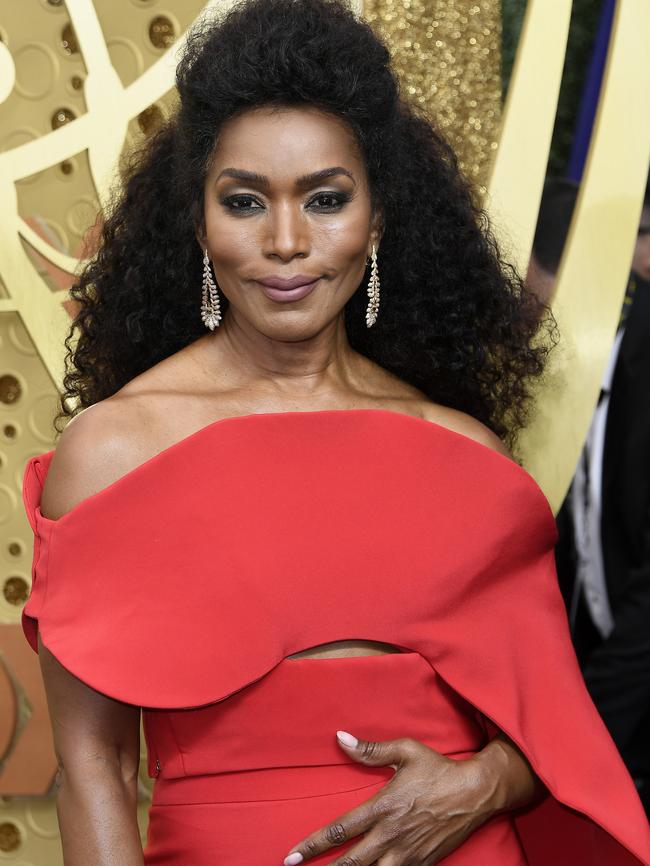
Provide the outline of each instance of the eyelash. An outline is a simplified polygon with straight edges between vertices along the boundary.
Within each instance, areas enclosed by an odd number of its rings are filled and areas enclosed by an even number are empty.
[[[326,198],[335,200],[336,204],[319,208],[317,209],[326,212],[334,212],[350,201],[350,196],[345,193],[335,192],[323,192],[316,195],[311,201],[319,199]],[[222,203],[231,213],[251,213],[256,210],[260,210],[263,208],[240,206],[233,206],[233,203],[254,198],[251,194],[241,194],[222,199]]]

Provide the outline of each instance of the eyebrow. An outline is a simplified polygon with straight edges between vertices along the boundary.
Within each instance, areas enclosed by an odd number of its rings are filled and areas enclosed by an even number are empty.
[[[348,176],[356,185],[354,177],[350,171],[340,166],[334,166],[315,172],[301,176],[296,179],[296,186],[301,189],[309,188],[328,178],[340,175]],[[270,187],[270,182],[268,177],[255,172],[233,168],[226,168],[220,172],[215,183],[222,177],[228,177],[250,183],[256,185],[265,190]]]

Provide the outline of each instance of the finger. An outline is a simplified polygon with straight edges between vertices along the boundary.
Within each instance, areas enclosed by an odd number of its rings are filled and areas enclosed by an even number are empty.
[[[402,738],[384,741],[375,741],[360,739],[345,731],[337,731],[337,741],[346,753],[361,763],[371,766],[382,766],[391,765],[396,769],[408,761],[413,755],[416,744],[411,738]]]
[[[381,833],[376,830],[366,835],[358,844],[350,848],[334,860],[329,863],[328,866],[374,866],[379,858],[386,852],[389,842],[383,837]]]
[[[312,858],[336,846],[341,845],[373,827],[381,816],[380,802],[383,796],[382,789],[367,800],[313,833],[292,848],[284,861],[285,866],[295,866]]]
[[[401,856],[395,853],[391,853],[390,851],[380,857],[376,862],[375,866],[403,866],[404,861]]]
[[[374,866],[403,866],[404,861],[401,855],[389,850],[378,858]]]

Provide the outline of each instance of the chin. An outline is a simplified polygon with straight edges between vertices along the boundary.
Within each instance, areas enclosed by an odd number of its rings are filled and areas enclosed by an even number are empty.
[[[309,339],[317,335],[327,325],[328,321],[317,319],[312,315],[308,316],[304,314],[287,312],[280,316],[271,316],[260,322],[259,331],[270,339],[286,342],[296,342]]]

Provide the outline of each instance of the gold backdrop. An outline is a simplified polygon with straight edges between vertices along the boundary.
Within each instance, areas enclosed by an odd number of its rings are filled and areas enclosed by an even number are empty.
[[[463,0],[365,0],[362,13],[376,31],[388,42],[393,58],[393,65],[399,76],[403,93],[435,121],[455,148],[465,175],[483,192],[498,141],[501,107],[501,0],[484,0],[480,3]]]
[[[62,862],[52,789],[55,763],[38,661],[20,632],[20,612],[29,592],[32,536],[22,508],[20,492],[25,459],[54,447],[52,419],[62,374],[63,341],[68,325],[67,291],[83,248],[83,239],[105,197],[119,154],[152,129],[173,107],[174,53],[190,23],[206,4],[201,0],[121,0],[118,14],[114,0],[0,0],[0,491],[0,861],[21,866],[54,866]],[[529,254],[553,124],[571,5],[570,0],[529,0],[526,21],[504,118],[500,116],[500,0],[366,0],[362,13],[387,40],[406,95],[438,121],[455,146],[466,174],[487,197],[488,206],[510,255],[524,270]],[[565,339],[539,400],[540,412],[524,441],[525,462],[556,506],[564,495],[595,400],[629,266],[650,149],[650,117],[641,110],[650,82],[650,6],[646,0],[628,0],[618,6],[615,40],[593,146],[557,291],[557,309]],[[140,820],[144,840],[150,782],[142,762]]]

